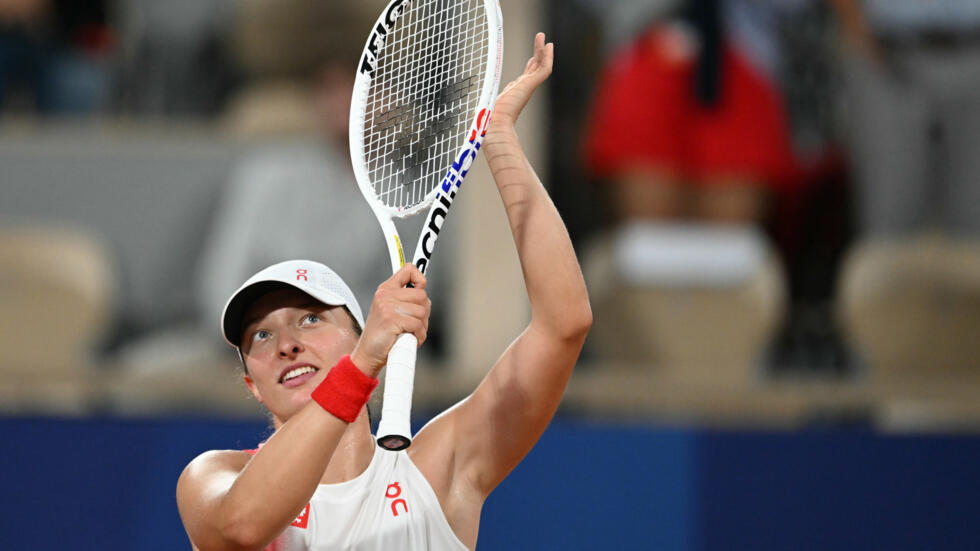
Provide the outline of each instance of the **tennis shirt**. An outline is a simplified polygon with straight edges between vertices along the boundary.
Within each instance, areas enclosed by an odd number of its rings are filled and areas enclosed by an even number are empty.
[[[265,551],[380,551],[384,550],[429,551],[462,551],[467,549],[452,530],[429,483],[410,459],[406,451],[392,452],[376,447],[372,461],[366,470],[354,479],[340,483],[319,485],[310,502],[285,531],[268,547]]]

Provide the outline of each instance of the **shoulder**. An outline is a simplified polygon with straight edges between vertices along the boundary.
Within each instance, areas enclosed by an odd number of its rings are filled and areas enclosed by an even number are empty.
[[[178,479],[178,495],[184,490],[190,490],[216,476],[227,475],[235,476],[242,471],[253,455],[242,450],[211,450],[201,454],[188,463]]]
[[[229,464],[234,464],[241,463],[243,467],[254,455],[257,450],[210,450],[200,454],[189,463],[188,467],[196,465]]]
[[[192,460],[185,468],[178,479],[176,491],[177,508],[188,534],[194,537],[210,540],[215,537],[220,538],[214,530],[214,513],[251,457],[247,452],[235,450],[216,450],[203,453]]]

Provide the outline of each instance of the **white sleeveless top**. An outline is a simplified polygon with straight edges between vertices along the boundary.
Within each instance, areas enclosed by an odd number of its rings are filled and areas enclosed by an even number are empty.
[[[463,551],[467,549],[452,530],[429,483],[411,461],[406,451],[392,452],[376,447],[374,456],[368,468],[358,477],[342,483],[319,485],[310,502],[293,523],[268,547],[266,551],[379,551],[386,550],[427,551]]]

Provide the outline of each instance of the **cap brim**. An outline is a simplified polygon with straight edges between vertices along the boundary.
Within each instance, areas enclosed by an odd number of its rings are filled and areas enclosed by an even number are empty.
[[[315,262],[303,260],[294,260],[279,263],[262,270],[247,280],[231,297],[226,304],[222,314],[221,325],[225,339],[234,346],[240,347],[246,312],[256,300],[272,291],[285,288],[296,289],[325,305],[345,307],[359,328],[363,328],[364,324],[363,317],[356,299],[350,289],[337,274],[324,265]]]
[[[261,281],[252,284],[240,290],[232,297],[226,306],[223,317],[222,326],[225,339],[234,346],[240,347],[241,335],[244,326],[244,315],[246,311],[258,298],[275,290],[286,288],[297,288],[289,284],[279,281]]]

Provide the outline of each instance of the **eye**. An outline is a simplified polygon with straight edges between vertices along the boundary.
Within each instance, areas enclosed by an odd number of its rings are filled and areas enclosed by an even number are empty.
[[[313,324],[318,323],[321,319],[319,314],[313,313],[309,313],[304,315],[302,319],[302,323],[307,324]]]
[[[252,335],[252,342],[258,342],[267,339],[271,334],[268,330],[260,329],[255,331]]]

